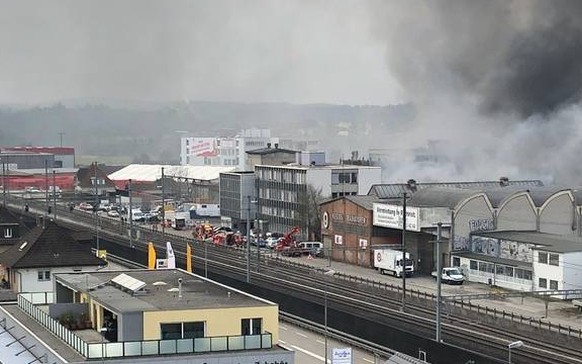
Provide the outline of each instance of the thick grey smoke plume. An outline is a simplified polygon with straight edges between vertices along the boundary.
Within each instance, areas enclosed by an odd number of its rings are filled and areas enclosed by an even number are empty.
[[[380,34],[388,39],[390,46],[389,65],[413,98],[422,95],[452,91],[470,97],[484,113],[510,112],[524,118],[538,113],[549,114],[560,108],[579,101],[582,84],[582,1],[576,0],[551,1],[539,0],[489,0],[485,1],[425,0],[395,1],[384,3],[383,22],[378,22]]]
[[[376,1],[373,11],[372,32],[387,44],[387,66],[418,109],[417,115],[408,137],[398,139],[419,149],[438,141],[439,162],[433,165],[423,166],[410,162],[390,170],[390,179],[402,181],[412,178],[419,180],[488,179],[505,176],[515,179],[538,178],[550,183],[582,185],[582,168],[577,161],[582,150],[582,129],[580,125],[582,78],[582,0],[491,0],[481,1],[427,0]]]

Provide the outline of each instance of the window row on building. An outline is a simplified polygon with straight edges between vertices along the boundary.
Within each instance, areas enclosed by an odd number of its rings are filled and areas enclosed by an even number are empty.
[[[260,180],[273,181],[285,183],[300,184],[306,184],[306,177],[305,173],[300,173],[304,171],[289,169],[279,169],[273,168],[271,169],[259,169],[257,172],[258,176],[256,177]]]
[[[294,191],[282,190],[274,188],[261,188],[259,191],[259,197],[265,199],[270,199],[287,202],[298,203],[298,192]]]

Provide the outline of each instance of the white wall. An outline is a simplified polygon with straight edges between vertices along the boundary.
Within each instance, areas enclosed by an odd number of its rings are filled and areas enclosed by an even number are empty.
[[[559,254],[559,265],[557,266],[552,265],[539,262],[538,255],[539,250],[533,249],[533,276],[534,288],[536,291],[543,290],[549,290],[550,284],[550,280],[554,280],[558,282],[558,289],[562,291],[564,284],[564,254]],[[539,278],[543,278],[547,279],[547,288],[539,288]],[[558,253],[554,253],[548,252],[548,263],[549,261],[549,255]]]
[[[453,250],[470,250],[470,233],[476,231],[472,231],[472,227],[477,226],[487,226],[486,222],[489,222],[493,223],[493,213],[484,195],[480,194],[473,197],[454,213],[453,230],[454,235],[453,240]],[[484,221],[484,224],[474,222]]]
[[[582,289],[582,252],[574,252],[572,253],[567,253],[562,255],[563,259],[563,272],[564,282],[563,289],[567,290],[574,289]]]
[[[524,194],[513,197],[509,200],[497,211],[496,230],[512,230],[535,231],[537,230],[537,213],[535,208],[531,203],[526,194]]]
[[[549,233],[565,235],[577,235],[577,231],[572,229],[574,222],[574,208],[570,193],[565,191],[564,193],[555,195],[543,206],[540,212],[540,222],[539,231]]]
[[[63,273],[71,273],[73,270],[86,272],[91,271],[96,271],[99,266],[86,266],[84,267],[69,267],[47,268],[21,269],[17,269],[16,279],[20,280],[19,284],[20,288],[19,292],[53,292],[53,286],[54,274]],[[50,270],[50,280],[46,281],[38,281],[38,271],[44,271],[46,270]]]
[[[332,169],[311,168],[307,169],[306,176],[306,184],[311,185],[316,189],[321,189],[323,196],[331,196],[331,177]]]
[[[358,169],[358,195],[367,195],[372,185],[376,184],[380,184],[382,181],[382,171],[380,167],[367,167]]]

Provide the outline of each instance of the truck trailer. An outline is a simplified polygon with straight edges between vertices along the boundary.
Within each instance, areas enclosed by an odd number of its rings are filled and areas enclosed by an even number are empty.
[[[378,270],[382,274],[390,273],[397,277],[402,277],[403,267],[405,264],[405,272],[406,276],[412,276],[414,273],[414,266],[413,262],[410,258],[410,254],[406,252],[406,260],[404,265],[403,262],[403,252],[398,250],[388,249],[374,249],[374,268]]]

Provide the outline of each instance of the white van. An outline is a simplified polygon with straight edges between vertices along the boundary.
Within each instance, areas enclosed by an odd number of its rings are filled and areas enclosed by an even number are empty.
[[[299,250],[300,248],[305,254],[309,254],[313,256],[322,257],[324,256],[324,253],[323,244],[320,242],[305,241],[298,243]]]

